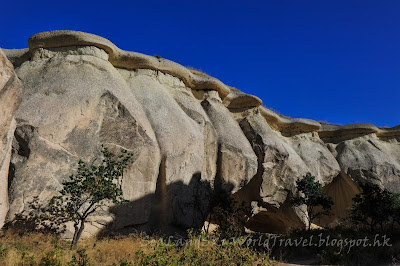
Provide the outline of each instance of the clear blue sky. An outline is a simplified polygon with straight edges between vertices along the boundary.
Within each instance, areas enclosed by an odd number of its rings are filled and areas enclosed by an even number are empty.
[[[96,34],[107,38],[123,49],[161,56],[187,66],[198,68],[230,85],[260,97],[266,106],[292,117],[301,117],[343,124],[359,122],[368,122],[381,126],[394,126],[400,124],[400,0],[354,1],[350,0],[242,1],[125,1],[62,1],[4,1],[1,5],[0,48],[27,48],[27,40],[32,34],[43,31],[62,29],[78,30]]]

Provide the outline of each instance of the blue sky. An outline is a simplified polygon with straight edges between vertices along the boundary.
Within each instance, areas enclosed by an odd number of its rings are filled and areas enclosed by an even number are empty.
[[[266,106],[292,117],[301,117],[341,124],[368,122],[380,126],[394,126],[400,124],[400,4],[398,0],[354,1],[350,0],[236,1],[98,1],[90,3],[86,1],[4,1],[1,6],[0,48],[27,48],[27,40],[32,34],[43,31],[62,29],[80,30],[103,36],[123,49],[151,55],[160,55],[183,65],[197,68],[219,79],[229,85],[260,97]]]

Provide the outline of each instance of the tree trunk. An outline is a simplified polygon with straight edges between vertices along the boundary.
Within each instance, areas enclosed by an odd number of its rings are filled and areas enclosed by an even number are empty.
[[[75,226],[75,230],[74,237],[71,244],[71,249],[76,249],[77,247],[78,240],[79,240],[84,229],[84,225],[85,221],[83,220],[80,221],[80,226],[78,230],[78,225]]]
[[[79,228],[78,225],[79,227],[79,222],[74,222],[74,230],[75,228],[73,239],[71,245],[71,250],[73,247],[73,243],[74,243],[77,236],[78,230],[79,232]]]

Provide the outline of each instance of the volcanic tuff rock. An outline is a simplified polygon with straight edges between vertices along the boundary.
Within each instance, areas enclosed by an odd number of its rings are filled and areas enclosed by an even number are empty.
[[[0,227],[2,227],[8,210],[8,176],[11,154],[11,146],[16,123],[14,119],[14,114],[20,103],[22,94],[20,82],[14,71],[13,65],[11,63],[6,57],[2,50],[0,48]]]
[[[335,199],[334,212],[337,220],[344,218],[352,197],[358,190],[355,181],[373,182],[396,192],[400,192],[400,128],[379,128],[369,124],[357,124],[342,126],[321,124],[310,119],[293,119],[281,116],[263,106],[260,99],[228,86],[213,77],[191,70],[169,60],[121,50],[109,41],[96,35],[72,31],[53,31],[33,35],[28,41],[29,49],[3,50],[16,68],[17,76],[22,80],[23,102],[18,106],[21,98],[19,84],[10,64],[0,53],[0,185],[0,227],[5,220],[12,222],[17,214],[29,212],[29,204],[36,195],[43,204],[60,190],[62,181],[75,171],[79,159],[96,163],[101,159],[101,145],[108,147],[115,152],[122,148],[134,153],[134,161],[126,171],[121,182],[124,195],[130,202],[127,206],[114,206],[92,217],[86,233],[96,234],[107,226],[115,230],[130,228],[167,231],[202,225],[207,202],[195,207],[196,195],[199,184],[208,184],[210,188],[220,187],[230,192],[240,201],[244,201],[252,211],[247,227],[253,230],[268,232],[279,232],[304,225],[304,216],[294,211],[287,203],[287,196],[295,192],[295,181],[309,171],[324,185],[324,190]]]

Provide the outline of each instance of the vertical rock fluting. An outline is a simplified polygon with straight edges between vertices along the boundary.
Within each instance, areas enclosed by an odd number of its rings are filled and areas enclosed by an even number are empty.
[[[341,173],[330,183],[325,186],[324,190],[328,195],[332,196],[334,201],[333,212],[334,214],[331,219],[323,218],[320,225],[331,225],[343,221],[345,217],[349,215],[349,208],[353,203],[352,198],[360,191],[357,182],[378,184],[381,188],[385,188],[393,192],[400,192],[399,186],[400,184],[400,149],[399,126],[391,128],[379,128],[371,124],[365,123],[357,123],[341,126],[328,124],[324,124],[318,133],[330,151],[336,159],[341,169]]]
[[[115,68],[106,60],[107,54],[95,47],[80,48],[79,54],[75,54],[77,48],[73,47],[55,51],[38,50],[33,56],[33,60],[26,62],[16,71],[23,80],[23,101],[16,114],[17,126],[12,163],[15,169],[10,188],[10,211],[7,219],[13,220],[16,214],[29,210],[29,204],[35,196],[39,197],[40,202],[45,203],[61,189],[61,182],[76,171],[78,159],[91,163],[99,163],[101,159],[100,149],[102,145],[117,153],[122,149],[132,152],[134,160],[121,179],[124,196],[132,205],[124,209],[112,207],[112,213],[99,213],[92,217],[91,224],[85,228],[86,232],[95,233],[113,220],[114,215],[120,215],[114,226],[120,227],[148,222],[151,211],[151,195],[155,193],[160,157],[160,151],[152,128],[139,104]]]
[[[323,187],[323,192],[332,197],[334,204],[331,210],[332,215],[322,217],[317,223],[318,225],[323,226],[333,226],[337,225],[346,220],[350,214],[349,210],[353,203],[352,199],[354,198],[356,194],[360,193],[359,189],[353,180],[345,173],[342,171],[338,176],[334,178],[332,182]]]
[[[36,195],[43,204],[61,188],[61,182],[75,171],[78,159],[96,163],[102,158],[100,152],[102,144],[115,152],[122,148],[134,153],[134,161],[121,180],[124,196],[130,201],[129,206],[113,207],[92,217],[86,231],[94,234],[109,224],[114,229],[128,228],[160,230],[166,232],[174,226],[186,227],[202,225],[207,202],[195,203],[199,184],[209,188],[221,186],[252,208],[252,216],[248,223],[249,228],[265,232],[283,232],[292,227],[302,226],[306,217],[294,211],[287,203],[287,196],[295,191],[295,181],[309,171],[324,185],[324,191],[335,199],[334,216],[331,220],[321,221],[321,226],[346,217],[345,209],[351,205],[351,199],[358,191],[355,181],[376,183],[394,192],[400,192],[400,127],[380,128],[364,123],[343,126],[324,124],[308,119],[294,119],[282,116],[262,106],[259,98],[225,85],[220,81],[205,74],[191,70],[169,60],[121,50],[109,41],[98,36],[74,31],[55,31],[36,34],[29,39],[29,49],[6,51],[23,83],[23,101],[13,119],[13,115],[21,100],[19,82],[10,64],[0,51],[0,227],[7,212],[9,203],[8,219],[12,220],[19,213],[29,211],[29,203]]]
[[[213,93],[207,93],[201,104],[209,117],[215,128],[218,136],[219,151],[219,156],[218,160],[220,165],[216,165],[220,170],[218,178],[221,180],[223,188],[230,192],[235,193],[245,185],[253,178],[257,171],[258,165],[257,158],[249,142],[237,122],[227,108],[222,103],[218,96]]]
[[[21,84],[17,76],[14,71],[13,65],[11,63],[6,57],[2,50],[0,48],[0,228],[3,226],[8,209],[8,183],[9,169],[11,154],[12,141],[16,124],[14,118],[14,114],[20,103],[22,98]]]
[[[235,114],[243,131],[249,140],[258,157],[259,163],[259,168],[256,176],[248,185],[244,187],[237,193],[236,197],[246,202],[251,208],[251,216],[247,224],[248,228],[255,231],[268,232],[283,232],[291,228],[302,226],[304,217],[299,217],[292,208],[285,203],[287,194],[295,190],[295,181],[298,177],[306,172],[307,168],[289,144],[282,140],[277,133],[272,130],[256,108],[243,112]]]
[[[249,222],[249,227],[253,227],[260,231],[279,231],[286,230],[291,227],[297,227],[301,225],[305,217],[298,212],[298,216],[285,202],[288,195],[295,192],[295,183],[297,179],[302,177],[306,172],[311,172],[323,184],[328,184],[340,172],[340,168],[334,157],[325,146],[316,133],[310,132],[309,133],[299,132],[287,133],[286,137],[271,129],[256,107],[248,110],[232,110],[240,124],[240,126],[252,145],[258,156],[259,164],[259,170],[256,176],[249,185],[238,192],[238,197],[252,203],[253,212]],[[296,219],[292,217],[301,216]]]
[[[143,107],[156,135],[164,159],[164,181],[158,183],[165,183],[167,193],[160,193],[159,202],[155,202],[156,205],[164,205],[166,200],[161,197],[168,197],[168,216],[163,222],[168,225],[172,224],[184,227],[189,227],[202,221],[195,219],[196,215],[193,206],[193,189],[196,180],[200,175],[202,180],[213,181],[215,173],[216,149],[215,136],[210,126],[210,122],[201,107],[200,103],[193,95],[190,89],[185,86],[179,79],[150,70],[142,69],[130,71],[121,69],[120,72],[130,87],[132,92]],[[212,155],[207,159],[205,155]]]

